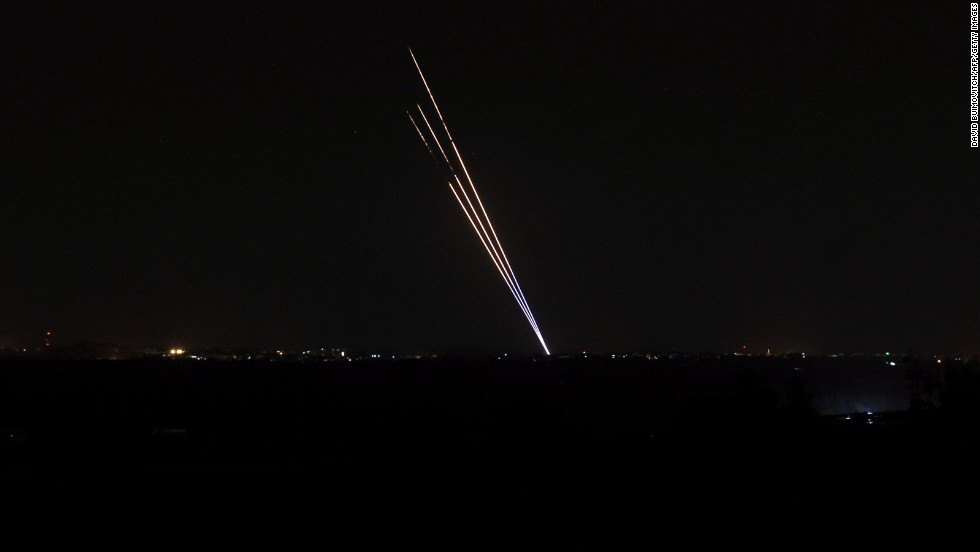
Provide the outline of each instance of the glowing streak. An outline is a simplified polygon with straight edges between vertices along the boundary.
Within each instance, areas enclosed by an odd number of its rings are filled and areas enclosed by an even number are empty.
[[[523,303],[522,308],[530,309],[522,290],[517,282],[516,275],[511,266],[486,210],[465,165],[438,107],[429,87],[413,54],[410,50],[413,59],[446,134],[475,196],[492,234],[491,248],[493,253],[506,267],[509,275],[502,275],[508,280],[512,280],[518,292],[516,298],[519,304]],[[438,146],[446,162],[460,186],[460,190],[466,198],[484,233],[489,240],[490,235],[484,226],[465,189],[459,181],[452,164],[448,159],[443,148],[420,106],[416,105]],[[532,313],[529,322],[536,331],[537,325]],[[548,353],[548,350],[542,339],[542,345]]]
[[[440,120],[442,123],[448,137],[452,142],[452,137],[446,125],[436,102],[418,63],[411,49],[409,47],[409,51],[415,65],[419,73],[420,77],[435,108]]]
[[[481,241],[486,237],[486,241],[489,242],[488,252],[495,264],[499,264],[501,268],[501,274],[510,289],[514,295],[519,305],[528,317],[528,320],[536,334],[539,334],[539,330],[535,320],[525,299],[514,279],[512,274],[508,274],[504,267],[505,265],[503,260],[495,247],[490,235],[485,226],[457,174],[453,171],[453,176],[459,186],[461,191],[469,206],[469,211],[464,210],[469,218],[469,212],[472,212],[481,230],[474,229],[480,237]]]
[[[455,152],[466,177],[471,187],[483,214],[492,233],[495,241],[508,271],[509,271],[520,296],[526,304],[526,299],[520,287],[515,274],[507,258],[502,245],[494,229],[490,218],[487,213],[473,181],[470,176],[463,160],[456,147],[455,143],[451,139],[451,144]],[[545,349],[546,353],[550,355],[545,344],[542,339],[542,345]],[[532,316],[532,325],[536,327],[536,322]]]
[[[481,209],[494,238],[490,245],[495,243],[494,252],[498,258],[502,257],[509,273],[518,291],[519,298],[517,299],[519,303],[523,302],[526,306],[527,302],[522,290],[517,281],[516,276],[507,258],[500,241],[494,229],[473,181],[458,150],[445,122],[437,103],[413,53],[410,48],[410,54],[417,69],[429,96],[452,147]],[[439,147],[448,165],[455,176],[455,172],[433,130],[420,106],[417,106]],[[465,190],[461,184],[461,190],[469,202],[469,197]],[[536,329],[536,323],[532,314],[530,322]],[[482,221],[478,215],[476,220],[480,221],[480,226],[483,227]],[[547,353],[547,348],[542,339],[542,345]],[[476,215],[477,214],[475,208],[470,205]],[[485,227],[483,232],[487,233]],[[496,253],[497,248],[500,252]],[[489,239],[489,233],[487,235]]]
[[[466,199],[466,203],[470,205],[468,210],[457,195],[457,198],[463,211],[470,220],[470,223],[490,255],[490,260],[496,265],[500,265],[497,269],[514,298],[531,325],[531,328],[538,337],[539,340],[543,341],[537,320],[535,320],[523,292],[517,284],[516,280],[513,275],[513,269],[509,272],[502,267],[509,266],[505,265],[505,261],[497,251],[497,247],[499,247],[499,239],[496,248],[487,230],[468,193],[466,193],[466,188],[460,180],[442,145],[438,136],[433,129],[421,106],[416,104],[423,121],[437,147],[446,161],[446,165],[459,186],[459,190]],[[470,215],[471,211],[480,227],[478,229]],[[450,182],[450,188],[455,195],[456,191]],[[545,351],[549,350],[545,345]],[[483,215],[486,216],[486,210]],[[483,240],[486,235],[486,241]]]
[[[471,210],[483,232],[478,231],[471,216],[450,181],[450,187],[491,257],[495,264],[528,320],[546,353],[551,355],[541,334],[521,288],[518,283],[514,272],[509,262],[472,179],[447,126],[435,99],[413,52],[409,49],[410,54],[451,145],[476,199],[484,218],[490,228],[490,233],[486,230],[481,219],[446,154],[420,106],[417,106],[430,132],[437,144],[444,158]],[[489,239],[492,232],[493,240]],[[505,265],[507,270],[502,270]]]
[[[411,114],[407,110],[406,112],[413,126],[416,130],[420,138],[432,157],[435,159],[434,154],[430,147],[428,143],[415,121]]]
[[[417,103],[417,107],[430,133],[433,138],[446,162],[449,167],[450,171],[453,171],[453,168],[438,138],[423,111],[421,107]]]
[[[526,306],[522,304],[518,298],[516,290],[511,284],[504,271],[503,267],[494,256],[486,240],[479,230],[470,213],[466,208],[462,200],[456,190],[451,181],[448,184],[453,194],[456,198],[460,206],[490,257],[495,266],[500,274],[504,279],[505,283],[512,294],[517,300],[522,311],[530,323],[532,322],[532,316]],[[534,325],[535,334],[540,337],[540,333]]]
[[[505,261],[497,251],[490,234],[486,229],[463,184],[445,154],[444,150],[438,137],[429,123],[421,107],[417,106],[433,139],[443,155],[449,169],[469,207],[468,210],[457,194],[460,205],[487,251],[512,294],[527,318],[532,329],[543,343],[543,336],[542,336],[525,297],[511,274],[504,269]],[[451,189],[455,195],[456,191],[450,182]],[[475,224],[472,217],[477,217]]]
[[[506,283],[514,295],[522,310],[528,318],[533,330],[539,339],[546,353],[551,355],[546,345],[527,302],[522,290],[517,282],[515,274],[507,258],[499,239],[493,227],[488,214],[476,189],[475,184],[470,176],[463,160],[450,134],[436,102],[425,80],[417,63],[414,58],[414,54],[412,54],[413,60],[419,70],[420,76],[423,80],[437,113],[450,141],[456,155],[471,187],[484,216],[487,220],[487,224],[490,228],[494,239],[490,241],[490,235],[484,226],[481,218],[473,205],[464,187],[452,167],[452,164],[446,159],[448,165],[459,185],[461,191],[466,199],[482,230],[482,234],[487,236],[487,240],[491,242],[488,250],[495,265],[499,264],[506,265],[507,271],[501,271]],[[440,148],[442,151],[442,147],[437,138],[430,125],[429,129]],[[479,231],[477,232],[483,242],[483,237]],[[499,247],[500,253],[496,252]],[[468,218],[470,218],[468,212],[467,213]],[[424,111],[422,113],[424,118]]]

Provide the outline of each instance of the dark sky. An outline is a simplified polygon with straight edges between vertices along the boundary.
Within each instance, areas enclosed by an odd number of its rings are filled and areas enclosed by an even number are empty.
[[[730,350],[743,343],[753,350],[980,352],[980,236],[977,150],[969,148],[969,3],[741,2],[620,3],[586,8],[560,3],[373,4],[357,2],[202,5],[198,2],[3,2],[0,17],[0,345],[34,344],[46,328],[61,342],[103,341],[162,346],[354,347],[400,351],[537,351],[537,342],[404,114],[425,97],[406,48],[414,48],[473,175],[551,350]]]

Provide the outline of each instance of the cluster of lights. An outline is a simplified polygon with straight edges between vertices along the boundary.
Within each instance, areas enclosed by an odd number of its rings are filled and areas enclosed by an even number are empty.
[[[183,355],[185,351],[183,349],[177,348],[173,348],[168,352],[173,356],[178,356]]]

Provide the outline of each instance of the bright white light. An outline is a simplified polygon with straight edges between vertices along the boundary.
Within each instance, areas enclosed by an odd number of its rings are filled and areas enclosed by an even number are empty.
[[[896,366],[896,363],[892,361],[891,360],[888,364],[891,366]]]

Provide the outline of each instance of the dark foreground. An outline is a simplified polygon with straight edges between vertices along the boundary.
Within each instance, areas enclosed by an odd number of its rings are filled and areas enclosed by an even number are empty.
[[[859,376],[862,370],[878,370],[866,360],[826,361],[758,358],[615,360],[603,359],[433,360],[335,363],[2,360],[0,366],[0,483],[5,491],[48,496],[114,496],[154,504],[304,499],[322,503],[415,508],[422,499],[448,509],[482,511],[500,508],[529,515],[546,511],[663,508],[700,513],[752,509],[762,512],[893,510],[942,507],[966,499],[976,503],[980,468],[978,369],[970,364],[925,376],[905,364],[895,368],[900,388],[910,392],[904,411],[829,413],[819,405],[837,404],[813,393],[820,369]],[[847,392],[847,377],[838,383]]]

